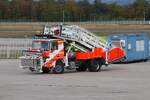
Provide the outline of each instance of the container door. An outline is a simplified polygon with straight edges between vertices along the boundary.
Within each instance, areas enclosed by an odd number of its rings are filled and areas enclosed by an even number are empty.
[[[135,36],[128,36],[127,41],[127,50],[126,55],[127,57],[127,61],[134,61],[137,57],[136,52],[136,48],[135,43],[136,39]]]
[[[145,36],[144,37],[144,56],[145,58],[143,59],[149,59],[150,55],[149,56],[150,46],[149,38]]]

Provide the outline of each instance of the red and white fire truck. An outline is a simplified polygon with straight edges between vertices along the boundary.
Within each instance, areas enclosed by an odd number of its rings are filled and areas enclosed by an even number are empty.
[[[87,30],[75,25],[58,25],[49,28],[45,26],[44,33],[39,35],[35,35],[32,44],[32,49],[26,50],[24,56],[20,57],[20,67],[24,69],[29,69],[32,71],[47,73],[51,71],[56,74],[58,74],[63,73],[65,69],[71,70],[75,69],[78,71],[86,71],[87,69],[91,72],[97,72],[101,70],[102,65],[108,65],[108,64],[124,58],[124,51],[120,48],[115,47],[107,43],[102,43],[97,36]]]

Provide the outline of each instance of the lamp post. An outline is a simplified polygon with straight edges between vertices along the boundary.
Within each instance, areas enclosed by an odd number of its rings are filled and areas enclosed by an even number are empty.
[[[65,21],[65,12],[63,8],[63,24]]]
[[[146,20],[145,16],[146,18],[146,14],[144,10],[143,15],[144,19],[143,17],[144,21]]]

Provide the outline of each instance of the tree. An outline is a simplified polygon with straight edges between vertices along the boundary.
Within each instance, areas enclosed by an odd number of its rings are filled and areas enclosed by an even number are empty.
[[[8,19],[10,15],[10,14],[6,12],[9,12],[9,2],[5,0],[1,0],[0,3],[0,19]]]
[[[66,3],[64,7],[65,11],[66,12],[68,17],[70,21],[78,21],[80,17],[80,9],[75,0],[68,0],[68,2]]]
[[[4,14],[5,6],[3,1],[0,1],[0,19],[3,19],[4,18]]]
[[[141,19],[145,17],[146,12],[148,12],[148,8],[149,6],[148,1],[144,0],[136,0],[136,1],[133,5],[133,7],[135,7],[136,12],[135,10],[136,14],[136,18],[137,17]]]
[[[80,9],[80,13],[79,11],[80,15],[79,13],[80,17],[80,21],[86,21],[90,20],[90,15],[92,12],[91,6],[92,7],[88,0],[82,0],[84,1],[80,1],[79,0],[78,5]]]
[[[63,19],[66,21],[83,21],[96,20],[94,21],[103,20],[110,20],[117,19],[117,20],[126,18],[127,19],[144,19],[149,20],[150,18],[150,5],[147,0],[136,0],[133,4],[122,6],[115,4],[117,3],[107,4],[100,1],[102,0],[92,0],[94,1],[93,3],[89,3],[89,0],[0,0],[0,19],[6,20],[10,20],[15,21],[15,20],[24,21],[28,20],[35,21],[63,21]]]
[[[117,3],[111,3],[113,4],[109,4],[107,8],[108,8],[108,15],[110,16],[109,19],[114,20],[118,20],[123,18],[124,16],[124,8],[122,6],[115,4]]]
[[[54,0],[43,0],[39,2],[40,4],[40,14],[38,15],[40,15],[42,20],[45,21],[53,21],[57,20],[55,19],[57,14],[56,13],[56,6]]]

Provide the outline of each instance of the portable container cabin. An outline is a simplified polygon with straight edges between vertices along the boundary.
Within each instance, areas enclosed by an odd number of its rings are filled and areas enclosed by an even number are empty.
[[[124,50],[125,54],[125,56],[126,56],[124,60],[120,62],[126,62],[141,61],[147,61],[149,58],[149,39],[147,35],[145,34],[116,34],[118,35],[114,34],[116,35],[111,35],[107,37],[107,42],[118,47],[122,48]]]

